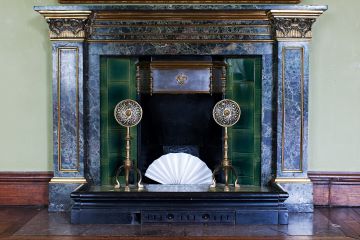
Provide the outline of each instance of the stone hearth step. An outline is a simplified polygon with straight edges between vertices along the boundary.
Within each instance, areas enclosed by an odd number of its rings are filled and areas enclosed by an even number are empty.
[[[216,189],[209,189],[202,186],[194,186],[193,188],[177,186],[147,185],[142,191],[132,187],[130,191],[126,191],[122,188],[116,189],[112,186],[98,186],[86,184],[70,194],[74,204],[71,210],[71,223],[76,224],[189,224],[288,224],[288,211],[284,204],[284,202],[289,195],[275,184],[271,186],[241,186],[241,189],[230,188],[230,191],[224,191],[224,186],[218,185]]]

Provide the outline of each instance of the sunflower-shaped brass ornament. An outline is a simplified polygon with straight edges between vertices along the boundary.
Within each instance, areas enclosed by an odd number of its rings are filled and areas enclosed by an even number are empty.
[[[137,172],[139,176],[139,180],[137,184],[138,188],[143,188],[142,181],[142,176],[140,170],[135,167],[132,162],[130,158],[130,139],[131,141],[130,132],[130,127],[136,126],[140,122],[142,118],[142,109],[140,105],[135,101],[130,99],[126,99],[118,103],[115,107],[114,112],[114,116],[116,120],[121,126],[126,127],[126,138],[125,136],[126,144],[126,156],[123,165],[118,168],[115,177],[116,183],[115,187],[120,189],[120,184],[118,180],[119,175],[122,169],[126,170],[125,171],[125,191],[130,191],[129,182],[129,174],[132,169]]]
[[[137,125],[140,121],[142,117],[142,109],[140,105],[135,101],[130,99],[127,99],[122,101],[117,104],[114,111],[114,115],[116,120],[121,126],[128,127],[132,127]]]
[[[213,110],[213,117],[217,124],[218,124],[223,127],[230,127],[237,123],[240,118],[241,112],[241,110],[239,106],[235,101],[228,99],[223,99],[216,104]]]
[[[232,126],[236,124],[240,119],[241,111],[240,107],[235,101],[228,99],[223,99],[216,104],[213,109],[213,117],[216,123],[223,127],[224,127],[224,151],[223,149],[224,154],[223,159],[221,163],[213,172],[213,183],[211,187],[216,187],[216,183],[215,176],[221,169],[224,171],[225,179],[225,191],[229,191],[229,169],[233,172],[235,176],[235,180],[234,187],[237,188],[239,187],[238,180],[238,176],[235,169],[232,165],[230,160],[228,158],[228,135],[227,128]]]

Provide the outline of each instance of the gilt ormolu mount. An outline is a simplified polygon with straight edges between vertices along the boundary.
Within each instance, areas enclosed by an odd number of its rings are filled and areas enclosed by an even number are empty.
[[[99,64],[101,56],[153,56],[166,55],[239,56],[260,56],[262,69],[261,142],[261,185],[265,187],[271,180],[289,192],[289,197],[285,204],[290,211],[312,211],[312,186],[307,176],[307,143],[309,63],[309,43],[311,39],[311,28],[316,19],[326,10],[326,6],[272,5],[195,5],[146,5],[68,6],[36,7],[35,9],[45,17],[50,26],[50,37],[53,43],[53,98],[54,120],[54,177],[50,184],[50,211],[69,210],[70,202],[69,194],[80,184],[85,182],[99,184],[100,180],[100,127],[99,90],[100,68]],[[127,195],[126,207],[137,196]],[[286,197],[273,196],[278,202],[278,208]],[[223,199],[224,195],[217,193],[211,197]],[[235,223],[240,223],[241,217],[236,217]],[[84,186],[82,192],[92,187]],[[155,193],[145,193],[149,196],[155,196]],[[272,212],[273,216],[281,216],[276,212]],[[132,218],[144,217],[134,214]],[[75,193],[75,202],[80,199]],[[237,193],[233,197],[239,201]]]

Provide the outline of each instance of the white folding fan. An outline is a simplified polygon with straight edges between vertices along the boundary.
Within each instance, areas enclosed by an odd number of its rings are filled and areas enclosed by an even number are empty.
[[[151,164],[146,171],[145,176],[153,180],[162,184],[212,184],[212,172],[203,161],[196,157],[186,153],[170,153],[160,157]]]

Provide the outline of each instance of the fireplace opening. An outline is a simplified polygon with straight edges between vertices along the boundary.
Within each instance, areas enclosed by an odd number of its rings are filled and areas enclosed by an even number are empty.
[[[195,156],[205,162],[210,169],[214,169],[220,162],[222,158],[222,128],[215,123],[212,116],[212,110],[217,101],[222,100],[222,94],[180,94],[176,95],[172,94],[155,94],[151,96],[145,95],[140,97],[140,103],[143,109],[143,118],[138,129],[138,166],[143,174],[152,162],[163,155],[169,153],[185,152]],[[145,177],[144,183],[152,183],[151,180]]]

